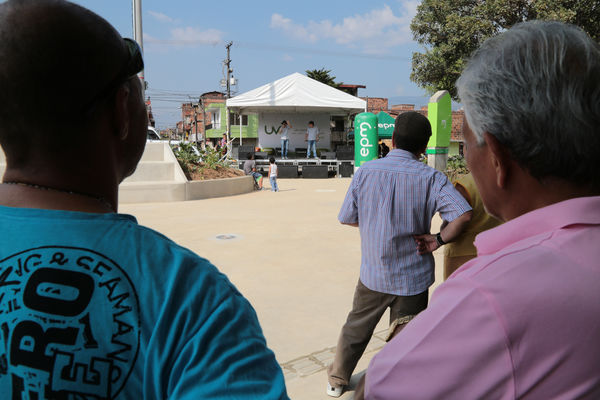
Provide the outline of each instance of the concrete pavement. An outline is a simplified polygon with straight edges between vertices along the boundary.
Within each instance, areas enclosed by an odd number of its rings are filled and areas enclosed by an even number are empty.
[[[267,190],[231,197],[183,202],[132,204],[121,204],[119,211],[135,215],[139,222],[160,232],[215,264],[251,302],[256,310],[269,346],[274,352],[285,373],[288,393],[292,399],[329,399],[325,394],[326,378],[324,368],[331,360],[339,332],[350,308],[360,266],[360,241],[358,229],[341,225],[337,221],[337,215],[350,182],[350,178],[333,178],[324,180],[284,179],[278,180],[280,192],[275,193]],[[355,372],[366,368],[371,357],[383,346],[387,323],[387,314],[376,329],[376,334]],[[441,280],[442,253],[436,255],[436,286]],[[432,224],[432,232],[438,232],[441,221],[437,216]],[[352,397],[351,391],[341,397],[347,399]],[[265,189],[270,186],[265,179]]]

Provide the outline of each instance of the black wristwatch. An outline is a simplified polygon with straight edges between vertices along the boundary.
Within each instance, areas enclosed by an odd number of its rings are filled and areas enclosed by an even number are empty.
[[[441,236],[441,232],[436,234],[436,238],[437,242],[440,247],[446,244],[446,242],[444,242]]]

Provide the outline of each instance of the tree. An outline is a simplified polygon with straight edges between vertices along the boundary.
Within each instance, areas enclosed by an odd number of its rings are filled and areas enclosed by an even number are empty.
[[[533,19],[558,20],[578,25],[583,29],[596,41],[600,41],[600,2],[592,0],[423,0],[417,9],[417,13],[411,24],[411,28],[415,40],[426,47],[425,53],[413,52],[411,80],[431,93],[441,90],[448,90],[453,99],[457,99],[455,83],[463,69],[469,56],[475,51],[484,40],[509,28],[516,23]]]
[[[337,89],[341,82],[335,83],[336,76],[330,76],[331,70],[327,70],[324,68],[319,69],[309,70],[304,71],[308,77],[333,87]]]

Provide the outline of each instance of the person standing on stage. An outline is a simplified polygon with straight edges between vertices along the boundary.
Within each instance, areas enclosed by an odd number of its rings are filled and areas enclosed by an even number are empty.
[[[288,155],[289,143],[289,128],[293,128],[289,121],[285,120],[283,120],[281,124],[281,153],[282,159],[287,159]]]
[[[315,126],[314,121],[309,121],[307,131],[305,135],[305,140],[308,144],[307,149],[307,158],[311,158],[311,148],[314,158],[317,158],[316,143],[319,139],[319,129]]]

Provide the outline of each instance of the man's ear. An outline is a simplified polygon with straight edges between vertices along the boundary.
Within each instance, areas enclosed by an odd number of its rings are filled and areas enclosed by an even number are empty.
[[[124,84],[120,86],[115,95],[114,114],[115,134],[119,140],[125,140],[129,134],[129,121],[130,117],[129,112],[129,104],[130,90],[129,85]]]
[[[501,144],[495,136],[487,132],[484,132],[484,139],[489,149],[492,167],[495,171],[496,175],[496,183],[499,188],[504,189],[507,187],[512,160],[509,153],[504,145]]]

